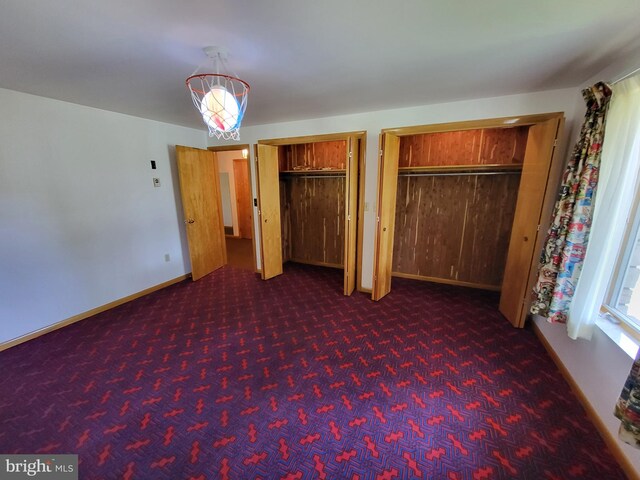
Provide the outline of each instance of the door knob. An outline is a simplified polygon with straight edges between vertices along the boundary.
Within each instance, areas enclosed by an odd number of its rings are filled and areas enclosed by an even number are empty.
[[[195,220],[190,218],[191,219],[185,220],[185,224],[191,224],[195,223]]]

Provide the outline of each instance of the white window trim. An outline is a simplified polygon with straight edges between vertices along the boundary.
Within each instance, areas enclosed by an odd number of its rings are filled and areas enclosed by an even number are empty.
[[[599,316],[595,323],[596,327],[598,328],[614,342],[617,346],[627,354],[631,358],[634,360],[640,348],[640,334],[632,333],[626,325],[613,316],[605,313],[600,315]]]
[[[630,246],[630,242],[635,242],[636,236],[640,234],[640,181],[636,188],[633,204],[629,210],[625,224],[625,229],[620,250],[616,258],[616,262],[601,309],[601,313],[596,323],[611,339],[629,353],[625,347],[631,340],[640,345],[640,322],[633,319],[616,309],[614,305],[619,295],[633,250],[633,246]]]

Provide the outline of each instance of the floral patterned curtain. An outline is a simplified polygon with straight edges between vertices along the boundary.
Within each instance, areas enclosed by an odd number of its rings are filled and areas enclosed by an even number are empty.
[[[606,114],[612,90],[606,83],[600,82],[595,85],[582,91],[587,107],[584,121],[581,132],[563,176],[561,190],[553,211],[552,222],[547,235],[541,257],[531,313],[546,316],[550,322],[566,323],[568,310],[582,267],[588,240],[592,217],[593,201],[597,186],[602,144],[604,136]]]
[[[633,365],[615,407],[615,416],[621,420],[621,424],[619,430],[619,437],[622,441],[640,449],[640,349]]]

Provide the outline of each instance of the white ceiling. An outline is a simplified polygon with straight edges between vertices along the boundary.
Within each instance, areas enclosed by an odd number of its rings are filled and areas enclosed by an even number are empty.
[[[222,44],[229,52],[228,66],[251,86],[244,126],[341,114],[577,86],[610,63],[640,48],[640,0],[541,0],[533,1],[503,0],[321,0],[0,0],[0,87],[205,130],[203,122],[194,107],[183,81],[206,59],[201,47]]]

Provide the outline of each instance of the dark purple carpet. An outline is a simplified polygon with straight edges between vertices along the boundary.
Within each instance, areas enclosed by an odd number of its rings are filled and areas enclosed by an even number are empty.
[[[342,271],[290,264],[283,276],[264,282],[248,271],[226,267],[197,282],[187,281],[0,353],[0,453],[77,453],[80,457],[80,479],[413,479],[614,479],[625,478],[573,394],[531,330],[514,330],[496,310],[496,294],[395,278],[391,295],[376,304],[363,294],[342,297]]]

